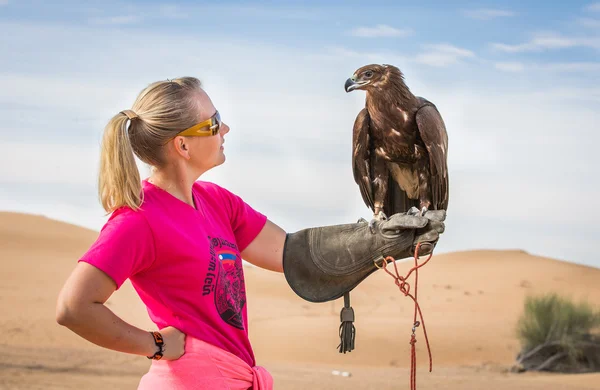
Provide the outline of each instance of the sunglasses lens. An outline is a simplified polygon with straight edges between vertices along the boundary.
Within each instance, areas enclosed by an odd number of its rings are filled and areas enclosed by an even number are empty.
[[[218,111],[217,111],[214,117],[215,121],[215,124],[212,128],[212,134],[215,135],[220,131],[221,124],[222,124],[220,115]]]

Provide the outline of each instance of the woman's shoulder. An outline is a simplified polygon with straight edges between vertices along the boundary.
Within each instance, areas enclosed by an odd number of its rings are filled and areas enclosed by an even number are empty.
[[[224,206],[228,213],[230,218],[233,218],[246,208],[249,207],[248,206],[243,198],[237,194],[221,185],[212,182],[204,181],[196,181],[194,184],[195,189],[202,199],[205,199],[208,204],[216,205],[214,207],[223,208]]]
[[[119,208],[112,212],[107,221],[107,225],[108,224],[116,225],[114,224],[124,225],[130,227],[137,227],[147,224],[147,218],[145,212],[144,203],[142,203],[138,209],[134,209],[128,206],[123,206]]]

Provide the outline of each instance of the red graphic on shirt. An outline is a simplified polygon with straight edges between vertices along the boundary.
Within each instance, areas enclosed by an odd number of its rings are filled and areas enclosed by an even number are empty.
[[[234,327],[243,330],[244,326],[242,314],[242,310],[246,302],[246,297],[242,264],[236,245],[220,238],[213,238],[211,241],[211,256],[214,252],[216,266],[217,277],[214,297],[215,301],[215,306],[220,316],[225,322]]]

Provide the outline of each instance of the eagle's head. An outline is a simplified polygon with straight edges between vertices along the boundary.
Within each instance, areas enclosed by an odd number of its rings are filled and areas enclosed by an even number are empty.
[[[389,65],[370,64],[357,69],[354,73],[345,83],[345,91],[350,92],[354,90],[362,90],[371,91],[384,88],[390,83],[396,81],[396,79],[402,81],[403,76],[399,69],[396,67]]]

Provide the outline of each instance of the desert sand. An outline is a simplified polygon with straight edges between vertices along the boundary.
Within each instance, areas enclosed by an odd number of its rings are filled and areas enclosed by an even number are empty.
[[[555,291],[570,297],[600,304],[600,269],[534,256],[520,250],[480,250],[435,255],[419,272],[418,294],[433,357],[433,371],[428,373],[428,356],[422,329],[417,330],[417,389],[600,389],[600,374],[569,375],[540,373],[517,374],[509,371],[519,350],[519,343],[515,335],[515,325],[527,295]],[[3,276],[0,285],[0,328],[3,337],[0,343],[0,389],[134,389],[150,363],[146,358],[109,351],[88,342],[55,322],[55,305],[58,292],[79,257],[97,237],[98,232],[39,216],[0,212],[0,264]],[[249,266],[245,270],[250,321],[250,335],[259,364],[267,368],[273,375],[276,389],[409,389],[410,347],[409,343],[414,306],[411,300],[401,294],[390,276],[383,271],[376,272],[359,285],[350,295],[356,315],[356,350],[343,355],[337,351],[339,319],[342,300],[319,304],[303,301],[288,288],[283,275]],[[123,287],[106,302],[112,310],[128,322],[145,329],[154,328],[130,283]],[[398,263],[402,274],[409,269],[410,261]],[[348,372],[350,376],[334,375],[333,371]]]

